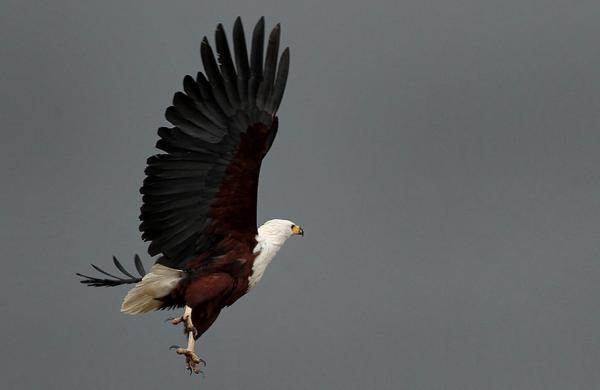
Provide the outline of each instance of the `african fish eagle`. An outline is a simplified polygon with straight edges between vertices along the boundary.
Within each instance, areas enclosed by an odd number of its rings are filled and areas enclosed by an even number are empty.
[[[130,274],[115,257],[114,264],[126,277],[112,275],[93,265],[95,269],[110,278],[106,279],[78,274],[88,286],[112,286],[136,283],[123,300],[121,312],[133,315],[163,309],[185,307],[182,316],[170,319],[172,324],[183,324],[187,337],[187,348],[173,346],[178,354],[185,356],[187,369],[191,372],[200,373],[199,363],[205,363],[194,351],[195,342],[214,322],[223,308],[234,303],[260,281],[268,265],[289,237],[305,234],[300,226],[288,220],[274,218],[257,228],[256,213],[258,184],[261,162],[272,145],[278,129],[277,111],[283,95],[289,70],[289,48],[284,49],[278,61],[280,33],[279,23],[270,33],[264,56],[264,18],[260,19],[253,31],[249,58],[241,20],[237,17],[233,30],[233,58],[222,24],[218,25],[215,34],[217,61],[206,37],[202,41],[200,51],[205,73],[199,72],[195,79],[188,75],[183,80],[183,92],[175,93],[172,106],[166,109],[165,117],[174,127],[160,127],[156,147],[165,152],[149,157],[145,171],[146,177],[140,190],[143,202],[140,214],[142,239],[150,242],[148,251],[151,256],[160,255],[147,274],[137,254],[134,263],[141,277]]]

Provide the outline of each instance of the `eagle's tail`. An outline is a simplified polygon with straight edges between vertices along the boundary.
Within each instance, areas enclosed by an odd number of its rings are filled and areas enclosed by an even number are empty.
[[[140,257],[136,254],[134,258],[134,263],[137,270],[140,275],[140,277],[135,276],[128,272],[117,259],[113,255],[113,261],[116,267],[121,273],[127,277],[127,278],[120,277],[106,272],[93,264],[91,265],[94,269],[111,278],[100,278],[92,277],[78,273],[75,274],[83,278],[80,282],[89,286],[100,287],[118,286],[124,284],[131,284],[141,282],[142,277],[146,275],[146,272],[142,264]]]

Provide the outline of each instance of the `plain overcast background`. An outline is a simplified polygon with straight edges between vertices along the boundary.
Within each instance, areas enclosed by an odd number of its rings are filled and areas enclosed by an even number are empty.
[[[100,1],[0,1],[1,244],[2,248],[0,387],[7,389],[475,389],[600,389],[600,4],[596,1],[311,1]],[[296,220],[307,231],[304,239],[291,239],[272,264],[258,288],[224,312],[198,344],[199,355],[208,361],[205,378],[187,375],[183,359],[167,348],[185,340],[181,330],[163,322],[171,311],[133,317],[118,313],[126,288],[92,289],[79,284],[74,272],[92,273],[89,262],[110,268],[113,253],[130,267],[135,252],[141,254],[147,267],[151,262],[138,232],[139,189],[147,156],[155,153],[156,129],[166,123],[162,115],[185,76],[199,70],[199,41],[223,21],[229,34],[236,16],[242,16],[248,33],[262,14],[269,28],[281,21],[283,46],[291,46],[291,73],[281,109],[279,135],[262,169],[258,220],[282,217]]]

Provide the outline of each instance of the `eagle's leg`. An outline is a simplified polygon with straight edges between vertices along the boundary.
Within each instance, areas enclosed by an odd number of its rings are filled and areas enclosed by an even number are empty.
[[[184,355],[186,359],[186,366],[190,373],[194,373],[198,374],[202,372],[200,368],[196,367],[201,363],[206,366],[205,361],[199,358],[194,351],[195,343],[195,336],[197,335],[197,331],[192,322],[191,317],[192,309],[186,305],[183,316],[171,320],[171,323],[175,325],[184,322],[186,332],[188,336],[188,343],[187,348],[182,348],[178,346],[172,346],[177,354]]]
[[[197,331],[192,322],[191,315],[192,311],[191,307],[187,306],[185,306],[184,312],[182,316],[180,317],[173,318],[169,318],[170,322],[174,325],[178,325],[180,323],[184,323],[185,328],[185,333],[190,333],[191,331],[195,337],[197,335]]]

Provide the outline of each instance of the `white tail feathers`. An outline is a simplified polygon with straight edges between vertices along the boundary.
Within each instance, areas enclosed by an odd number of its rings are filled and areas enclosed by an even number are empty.
[[[157,309],[162,305],[159,299],[169,294],[183,277],[183,271],[167,267],[160,264],[154,264],[149,273],[144,276],[127,294],[121,306],[121,312],[134,315],[148,312]]]

